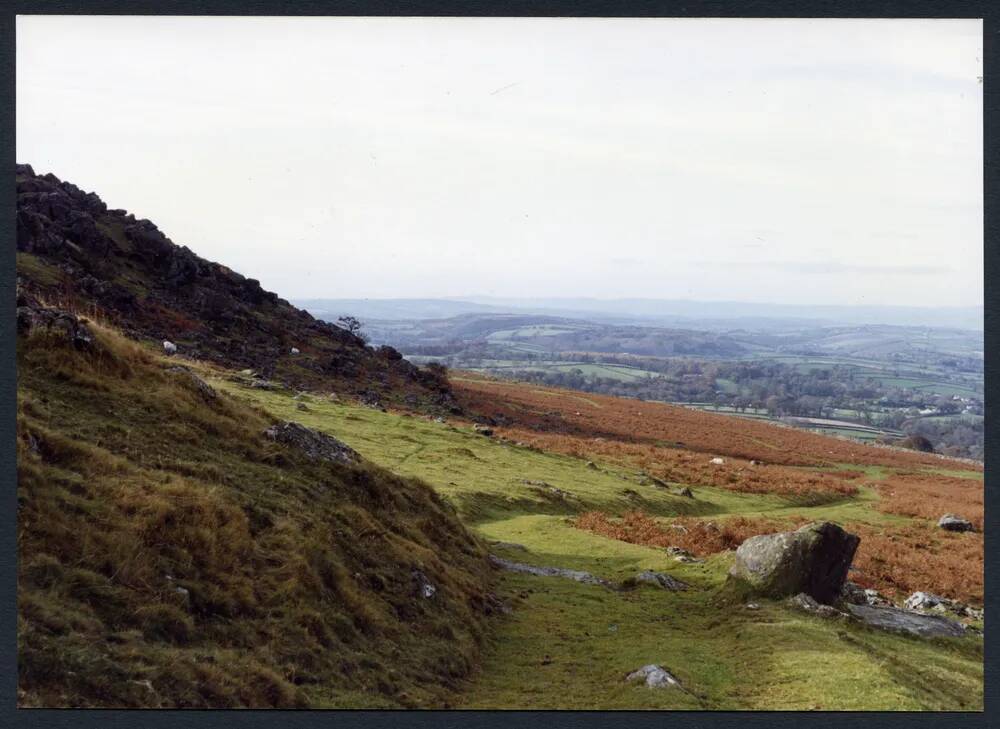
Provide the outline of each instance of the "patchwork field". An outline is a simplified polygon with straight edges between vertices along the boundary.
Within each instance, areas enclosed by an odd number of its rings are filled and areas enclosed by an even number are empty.
[[[255,389],[217,374],[211,382],[237,399],[337,436],[379,466],[430,483],[499,557],[532,565],[584,570],[607,580],[624,580],[647,568],[666,573],[690,585],[683,593],[644,587],[622,592],[560,578],[498,572],[499,594],[511,610],[494,621],[480,671],[459,693],[455,705],[472,708],[576,708],[981,710],[982,706],[982,639],[972,634],[958,639],[919,640],[800,613],[782,602],[760,601],[757,611],[729,598],[723,588],[733,549],[744,537],[818,519],[835,521],[863,537],[850,579],[898,600],[919,589],[982,605],[982,534],[945,534],[933,524],[941,513],[954,510],[982,526],[982,468],[973,464],[822,437],[800,430],[681,408],[469,377],[453,378],[456,393],[468,410],[489,417],[492,437],[477,432],[468,420],[442,422],[422,416],[363,407],[331,399],[327,394]],[[679,678],[685,690],[655,691],[625,682],[625,674],[649,663],[661,664]],[[681,564],[664,547],[684,547],[705,561]]]

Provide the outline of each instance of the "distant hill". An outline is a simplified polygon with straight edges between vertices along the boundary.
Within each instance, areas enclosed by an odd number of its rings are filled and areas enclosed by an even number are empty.
[[[710,302],[658,299],[526,298],[506,298],[470,296],[460,299],[323,299],[297,300],[296,304],[307,309],[316,316],[330,320],[346,313],[364,319],[429,319],[472,313],[527,313],[580,318],[617,323],[642,323],[702,329],[731,329],[735,328],[778,329],[806,325],[872,325],[925,326],[983,331],[983,307],[953,307],[835,306],[791,305],[737,302]]]
[[[19,287],[46,301],[100,314],[132,337],[173,341],[183,354],[235,368],[250,368],[263,376],[299,386],[321,383],[327,388],[434,407],[452,407],[445,381],[410,364],[391,348],[373,349],[357,336],[333,324],[319,320],[224,265],[203,259],[186,247],[175,245],[152,223],[121,210],[109,209],[95,193],[87,193],[51,174],[39,175],[28,165],[17,166],[17,270]]]

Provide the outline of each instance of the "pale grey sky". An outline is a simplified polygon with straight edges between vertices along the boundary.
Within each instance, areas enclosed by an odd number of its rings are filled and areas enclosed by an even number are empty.
[[[681,298],[819,304],[981,305],[982,301],[982,26],[979,20],[473,19],[93,17],[21,16],[17,24],[17,159],[98,193],[107,203],[152,220],[175,242],[244,273],[286,297],[564,296]]]

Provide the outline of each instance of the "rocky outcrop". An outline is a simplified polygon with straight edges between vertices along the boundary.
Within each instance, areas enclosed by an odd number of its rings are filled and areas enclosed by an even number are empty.
[[[264,436],[273,441],[291,446],[304,453],[309,460],[324,461],[346,465],[358,463],[361,459],[360,455],[344,443],[333,437],[307,427],[295,422],[284,422],[272,426],[264,431]]]
[[[18,335],[44,332],[64,339],[78,350],[89,350],[93,343],[93,334],[84,322],[77,316],[69,312],[43,306],[33,299],[20,293],[17,300],[16,325]]]
[[[260,283],[174,243],[152,223],[121,210],[110,209],[96,196],[50,174],[39,175],[28,165],[16,166],[18,286],[41,299],[64,301],[66,310],[94,310],[130,337],[155,341],[168,355],[177,352],[239,370],[250,367],[262,377],[290,383],[320,385],[356,395],[368,391],[379,402],[403,401],[408,394],[413,408],[461,413],[443,372],[415,366],[390,347],[372,349],[357,335],[331,323],[320,321],[261,287]]]
[[[731,580],[742,585],[752,593],[781,598],[804,593],[824,604],[831,604],[839,598],[849,568],[860,539],[831,522],[809,524],[795,531],[755,536],[747,540],[737,549],[735,562],[729,573]]]
[[[926,611],[942,613],[948,612],[958,616],[982,621],[984,615],[983,610],[972,607],[961,602],[930,593],[919,591],[909,596],[902,606],[909,610]]]

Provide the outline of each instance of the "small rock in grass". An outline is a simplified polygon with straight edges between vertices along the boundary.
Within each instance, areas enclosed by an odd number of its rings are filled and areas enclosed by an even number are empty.
[[[710,460],[710,464],[717,465],[723,465],[725,464],[725,460],[723,458],[719,457],[715,457]]]
[[[626,681],[631,682],[642,679],[648,688],[665,688],[680,687],[680,682],[670,673],[659,665],[651,664],[642,667],[626,676]]]
[[[745,605],[745,609],[755,611],[760,609],[760,605],[750,602],[752,603],[748,603]]]
[[[972,531],[976,530],[971,522],[964,518],[954,514],[949,513],[942,516],[938,522],[938,526],[943,529],[950,531],[963,532]]]
[[[597,465],[592,461],[587,461],[585,465],[587,466],[585,467],[589,469],[596,470],[597,469]]]
[[[682,591],[687,589],[687,585],[681,581],[666,574],[649,570],[636,574],[635,581],[651,584],[670,591]]]
[[[685,486],[676,492],[677,495],[688,498],[693,498],[694,494],[690,488]]]
[[[844,616],[845,614],[829,605],[820,604],[816,600],[806,593],[800,593],[789,599],[790,604],[803,610],[824,617],[830,618]]]

